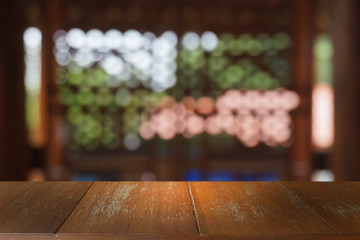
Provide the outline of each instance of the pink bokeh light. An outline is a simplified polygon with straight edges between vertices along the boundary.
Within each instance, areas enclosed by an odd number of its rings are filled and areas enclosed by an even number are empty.
[[[279,145],[286,145],[290,142],[292,131],[292,121],[289,112],[294,109],[299,105],[300,99],[295,92],[284,89],[278,89],[273,91],[267,90],[251,90],[247,91],[242,89],[240,90],[229,90],[219,97],[215,101],[209,97],[205,96],[198,99],[197,101],[193,98],[188,96],[182,99],[181,103],[176,103],[172,97],[165,97],[158,108],[144,118],[139,131],[140,135],[145,139],[151,139],[156,134],[161,138],[167,140],[171,139],[177,134],[182,134],[186,139],[205,132],[214,136],[223,132],[229,135],[234,135],[247,147],[255,147],[261,142],[272,147]]]

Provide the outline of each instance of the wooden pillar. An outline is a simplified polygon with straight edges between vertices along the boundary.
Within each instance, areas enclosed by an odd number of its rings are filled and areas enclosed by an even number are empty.
[[[62,27],[63,13],[64,12],[63,7],[64,1],[56,0],[49,1],[47,0],[42,0],[43,8],[43,23],[41,29],[43,33],[43,43],[42,66],[42,99],[45,103],[42,115],[46,123],[46,143],[47,141],[46,150],[46,167],[48,174],[49,180],[59,180],[63,179],[63,171],[64,173],[63,164],[63,148],[61,139],[62,123],[61,125],[62,117],[60,107],[57,98],[57,92],[55,80],[56,67],[55,58],[53,53],[54,43],[53,36],[56,30],[60,29]]]
[[[334,42],[334,82],[335,104],[335,138],[332,163],[332,168],[335,173],[336,180],[360,180],[360,83],[360,26],[359,28],[360,17],[359,13],[360,9],[360,1],[356,0],[343,0],[341,1],[335,1],[334,26],[333,38]]]
[[[14,1],[0,1],[0,30],[1,34],[0,41],[0,180],[25,180],[29,165],[29,149],[27,141],[27,135],[25,117],[25,98],[24,75],[24,59],[23,34],[25,29],[23,9],[20,1],[12,0]]]
[[[311,92],[313,81],[313,58],[312,51],[314,35],[314,24],[313,19],[315,6],[316,2],[313,0],[294,0],[293,3],[293,59],[293,79],[292,88],[296,90],[300,96],[300,106],[294,113],[294,123],[295,127],[294,134],[294,144],[292,149],[290,170],[291,174],[290,179],[295,180],[309,180],[311,169],[312,156],[311,145]]]

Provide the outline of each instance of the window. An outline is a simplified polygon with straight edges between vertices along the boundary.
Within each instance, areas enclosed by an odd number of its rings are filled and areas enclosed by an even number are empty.
[[[227,32],[218,36],[214,32],[206,31],[200,35],[194,32],[188,32],[179,38],[175,32],[167,31],[158,36],[151,32],[142,33],[133,29],[122,32],[113,29],[104,33],[96,29],[91,29],[86,33],[79,29],[75,28],[66,32],[62,30],[57,31],[54,36],[56,48],[55,54],[58,65],[58,85],[60,102],[66,107],[66,119],[69,125],[69,135],[70,147],[92,150],[101,147],[113,149],[122,146],[130,150],[136,150],[144,140],[151,139],[156,135],[165,140],[170,140],[178,133],[188,138],[205,132],[214,135],[224,132],[229,135],[234,135],[247,147],[253,147],[262,142],[269,146],[290,146],[292,122],[289,112],[297,107],[299,100],[297,93],[285,89],[290,83],[290,64],[282,54],[291,46],[290,36],[282,32],[271,35],[265,34],[253,35],[244,33],[237,37]]]

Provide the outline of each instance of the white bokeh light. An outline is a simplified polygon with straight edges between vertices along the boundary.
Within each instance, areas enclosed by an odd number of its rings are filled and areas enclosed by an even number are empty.
[[[56,61],[59,65],[64,66],[68,65],[69,64],[71,60],[71,56],[69,52],[65,51],[57,51],[55,55]]]
[[[108,74],[113,75],[117,75],[121,73],[122,72],[124,68],[124,64],[122,60],[119,57],[112,54],[108,54],[100,63],[100,64]]]
[[[108,31],[107,31],[104,36],[104,43],[107,48],[112,49],[118,49],[122,46],[123,42],[123,36],[121,32],[117,30],[113,29],[112,29]]]
[[[149,50],[151,49],[152,45],[153,42],[156,38],[155,34],[151,32],[145,32],[143,35],[143,42],[142,44],[144,49]]]
[[[151,54],[147,51],[143,50],[139,50],[135,51],[129,52],[123,54],[124,59],[128,62],[135,66],[137,68],[141,70],[146,70],[150,68],[153,62]]]
[[[86,35],[86,44],[89,48],[94,49],[98,49],[102,47],[103,47],[104,43],[104,35],[100,30],[96,29],[91,29],[93,30],[88,31]]]
[[[176,47],[176,46],[178,39],[176,33],[172,31],[167,31],[163,33],[161,37],[164,39],[165,39],[169,42],[172,47]]]
[[[23,36],[24,44],[26,69],[25,70],[25,84],[27,92],[33,94],[37,94],[40,92],[41,84],[41,55],[42,35],[41,31],[37,28],[31,27],[26,29]]]
[[[202,48],[206,51],[212,51],[216,48],[218,44],[218,40],[217,36],[213,32],[207,31],[203,33],[201,37],[201,44]]]
[[[170,52],[173,47],[169,41],[170,40],[168,40],[164,38],[158,38],[153,41],[152,49],[153,53],[157,56],[163,57],[167,56],[169,52]]]
[[[29,27],[24,33],[24,37],[23,35],[25,46],[29,49],[37,49],[41,48],[42,35],[39,29],[33,27]]]
[[[59,36],[55,41],[55,45],[58,51],[69,51],[70,47],[67,43],[66,38],[66,36]]]
[[[186,49],[190,50],[194,50],[198,48],[200,44],[200,39],[199,35],[193,32],[189,32],[185,34],[182,39],[182,46]]]
[[[73,59],[79,66],[84,67],[90,67],[94,60],[93,52],[88,49],[84,48],[86,49],[81,49],[74,54]]]
[[[129,30],[124,33],[124,45],[127,49],[131,50],[135,50],[140,48],[142,46],[143,38],[141,34],[138,31],[134,30]]]
[[[318,169],[313,172],[311,176],[311,181],[320,182],[327,182],[334,181],[335,179],[334,173],[331,170],[327,169]]]
[[[84,32],[80,29],[76,28],[74,28],[70,30],[67,35],[67,41],[68,45],[72,47],[77,49],[81,48],[85,45],[86,41],[86,36]]]
[[[104,33],[97,29],[92,29],[85,33],[80,29],[74,28],[67,32],[63,30],[58,30],[53,36],[55,43],[54,53],[57,63],[62,66],[66,66],[74,62],[78,65],[84,68],[99,64],[111,77],[107,79],[108,86],[118,86],[123,82],[129,87],[135,87],[141,84],[145,87],[158,92],[162,92],[176,84],[176,72],[177,66],[176,62],[178,38],[174,31],[166,31],[158,37],[152,32],[146,32],[142,35],[139,31],[132,29],[128,30],[123,33],[115,29],[111,29]],[[190,45],[195,43],[191,39],[190,33]],[[199,36],[197,36],[197,45],[199,45]]]
[[[55,41],[60,37],[64,37],[64,36],[66,37],[67,32],[65,30],[61,29],[60,29],[56,31],[53,36],[53,40]]]

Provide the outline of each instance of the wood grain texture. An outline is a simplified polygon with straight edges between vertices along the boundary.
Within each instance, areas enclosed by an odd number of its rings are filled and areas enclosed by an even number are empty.
[[[34,182],[0,182],[0,210],[15,199],[19,196],[25,191],[32,187],[33,186]]]
[[[297,235],[277,236],[242,236],[206,235],[197,236],[181,235],[174,236],[164,235],[106,235],[84,234],[82,235],[61,235],[56,239],[67,240],[236,240],[297,240],[357,240],[360,238],[350,237],[335,236],[326,235],[312,236],[307,235],[295,236]]]
[[[187,186],[185,182],[97,182],[92,187],[60,229],[59,236],[63,234],[80,233],[92,233],[96,234],[101,233],[112,234],[173,235],[180,234],[184,235],[191,234],[197,234],[197,230],[190,198]]]
[[[248,182],[100,182],[97,183],[65,182],[32,183],[28,182],[0,182],[0,240],[29,240],[33,239],[48,240],[89,240],[142,239],[150,240],[161,239],[178,240],[183,239],[191,240],[195,239],[284,240],[290,239],[299,240],[360,240],[360,183],[350,182],[320,183],[292,182],[280,183]]]
[[[0,240],[220,240],[261,240],[309,240],[358,240],[360,236],[332,236],[328,235],[314,236],[303,236],[305,235],[298,236],[294,235],[282,236],[253,236],[249,237],[233,236],[219,236],[203,235],[199,236],[179,235],[175,236],[163,235],[105,235],[87,234],[69,235],[63,236],[65,235],[39,235],[34,236],[24,235],[11,235],[4,237],[0,236]]]
[[[199,229],[201,234],[217,235],[254,236],[258,235],[271,236],[271,235],[298,234],[310,235],[335,233],[333,229],[326,224],[316,216],[308,209],[300,204],[297,200],[277,183],[213,182],[192,182],[190,186],[197,212],[199,224]]]
[[[44,233],[55,233],[87,191],[92,183],[86,182],[79,183],[71,182],[53,182],[31,183],[9,183],[3,182],[0,185],[0,233],[4,233],[40,233],[40,235]]]
[[[345,182],[323,183],[312,183],[306,182],[302,183],[290,182],[283,182],[282,185],[308,206],[322,218],[336,229],[340,233],[345,233],[349,234],[360,233],[360,182]]]
[[[7,235],[0,234],[0,240],[57,240],[57,238],[55,234],[42,234],[38,233],[36,234],[5,234]]]

